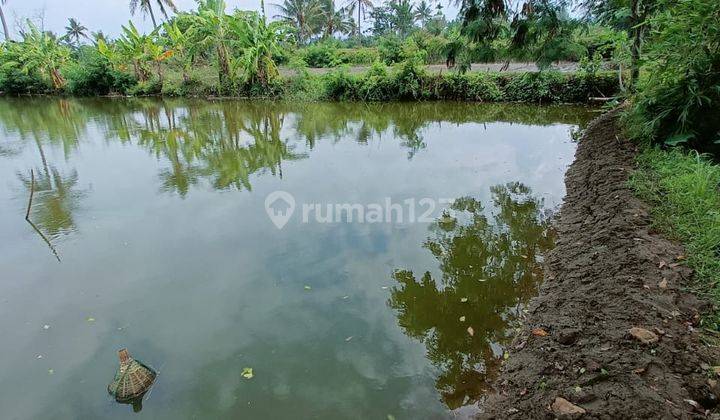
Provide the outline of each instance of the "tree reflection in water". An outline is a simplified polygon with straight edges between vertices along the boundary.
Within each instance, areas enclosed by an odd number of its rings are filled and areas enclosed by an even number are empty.
[[[548,213],[544,212],[542,201],[534,197],[530,189],[519,182],[491,187],[493,205],[498,211],[489,218],[483,204],[471,197],[458,198],[451,207],[455,216],[446,214],[430,227],[432,234],[423,245],[439,262],[441,278],[436,280],[428,271],[418,278],[411,270],[396,270],[392,278],[398,283],[393,289],[388,304],[397,311],[399,325],[407,335],[423,342],[426,346],[429,359],[441,370],[436,385],[446,405],[452,409],[478,401],[488,390],[499,369],[502,358],[502,346],[508,343],[507,332],[529,299],[535,295],[542,278],[541,256],[554,245],[554,233],[550,226]],[[468,327],[472,328],[473,334],[469,334]]]
[[[70,233],[76,230],[73,214],[79,205],[79,201],[84,193],[77,190],[78,176],[77,171],[73,170],[66,174],[61,173],[56,167],[40,168],[34,170],[36,176],[34,190],[33,204],[31,210],[31,220],[51,239]],[[30,196],[32,180],[28,170],[28,174],[18,173],[17,175],[25,188],[27,196]]]

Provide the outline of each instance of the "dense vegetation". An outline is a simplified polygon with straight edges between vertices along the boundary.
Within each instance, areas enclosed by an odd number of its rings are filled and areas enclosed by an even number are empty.
[[[462,32],[462,20],[447,22],[439,5],[433,9],[427,2],[391,1],[378,6],[367,0],[353,1],[339,8],[330,0],[287,0],[282,4],[272,6],[278,13],[270,20],[264,12],[228,11],[223,0],[198,0],[197,10],[167,15],[175,9],[172,2],[163,0],[160,4],[167,21],[148,34],[141,33],[131,21],[123,27],[119,37],[111,40],[101,32],[89,35],[86,27],[71,18],[63,36],[44,31],[28,20],[19,40],[0,44],[0,91],[10,94],[65,93],[76,95],[104,95],[111,94],[184,96],[189,95],[221,95],[356,100],[439,99],[579,102],[593,96],[614,95],[618,89],[615,74],[600,72],[599,60],[613,56],[607,45],[621,33],[597,25],[583,26],[575,19],[564,16],[565,26],[570,28],[561,51],[553,51],[551,61],[546,53],[535,60],[544,69],[554,60],[582,60],[581,72],[570,76],[548,71],[530,75],[502,74],[466,74],[471,62],[533,58],[537,48],[524,50],[513,48],[509,30],[488,45],[471,42]],[[440,62],[455,70],[439,75],[426,72],[423,65]],[[132,2],[131,7],[147,12],[156,23],[151,2]],[[329,73],[319,74],[308,71],[308,67],[339,67]],[[364,65],[368,70],[359,74],[344,65]],[[373,24],[363,31],[361,26],[367,16]],[[505,18],[503,25],[509,29],[512,22]]]
[[[515,8],[503,0],[459,0],[459,18],[448,22],[441,3],[403,0],[351,0],[342,4],[329,0],[285,0],[280,4],[268,5],[272,18],[267,17],[264,2],[260,11],[228,11],[224,0],[197,0],[197,10],[178,12],[171,0],[131,0],[130,9],[148,14],[157,28],[149,34],[140,33],[131,22],[122,27],[121,36],[111,40],[100,31],[89,35],[86,26],[71,18],[63,36],[44,31],[28,20],[18,40],[8,40],[0,45],[0,91],[10,94],[30,93],[107,94],[222,95],[377,101],[401,99],[447,99],[497,101],[583,101],[592,96],[621,95],[631,100],[625,123],[632,137],[667,145],[688,144],[708,151],[720,138],[720,119],[706,117],[720,112],[720,3],[714,0],[529,0]],[[473,62],[519,60],[535,62],[541,71],[535,74],[467,73]],[[547,70],[558,60],[578,60],[578,71],[569,76]],[[443,63],[451,70],[440,75],[425,71],[424,64]],[[326,74],[309,71],[308,67],[338,67]],[[362,73],[346,66],[364,65]],[[156,15],[166,18],[160,25]]]

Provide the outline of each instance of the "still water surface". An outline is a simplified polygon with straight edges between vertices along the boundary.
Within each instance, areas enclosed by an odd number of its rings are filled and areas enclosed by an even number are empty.
[[[542,280],[541,255],[554,244],[547,220],[564,195],[563,175],[575,151],[571,135],[594,115],[587,108],[441,103],[372,105],[133,100],[69,100],[65,99],[0,99],[0,410],[4,419],[178,418],[377,419],[461,418],[471,415],[498,371],[513,322]],[[451,200],[433,209],[430,221],[411,223],[407,204],[402,221],[375,223],[321,222],[311,214],[303,223],[302,203],[406,203],[423,198]],[[139,413],[110,399],[105,389],[117,366],[116,350],[123,347],[160,372]],[[292,194],[298,205],[283,230],[273,225],[265,210],[265,196],[278,189]],[[36,180],[31,216],[40,233],[24,221],[33,170]],[[243,368],[253,368],[253,378],[242,377]],[[416,204],[417,217],[430,207]]]

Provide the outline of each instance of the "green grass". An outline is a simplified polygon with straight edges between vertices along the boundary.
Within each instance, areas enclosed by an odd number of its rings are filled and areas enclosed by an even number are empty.
[[[720,165],[711,162],[707,157],[678,149],[664,150],[657,148],[647,148],[638,158],[639,168],[631,178],[630,183],[640,197],[652,204],[652,214],[655,225],[670,237],[683,243],[687,252],[687,263],[696,273],[693,289],[709,296],[715,304],[720,303]],[[716,311],[714,319],[710,321],[715,329],[720,328],[720,312]]]

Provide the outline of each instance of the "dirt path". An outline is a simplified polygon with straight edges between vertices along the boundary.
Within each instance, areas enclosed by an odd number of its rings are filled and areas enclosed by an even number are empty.
[[[702,344],[695,326],[707,305],[679,289],[688,282],[692,272],[681,265],[682,248],[651,231],[647,205],[636,199],[626,183],[637,152],[633,144],[618,136],[616,111],[598,119],[589,126],[577,149],[576,160],[566,175],[567,194],[558,222],[559,242],[547,260],[546,280],[529,310],[523,330],[514,341],[498,385],[498,394],[491,396],[481,417],[502,418],[538,418],[571,417],[600,418],[703,418],[717,403],[718,387],[709,373],[718,362],[717,351]],[[646,344],[629,332],[635,326],[649,331],[636,330],[636,334],[645,333]]]

